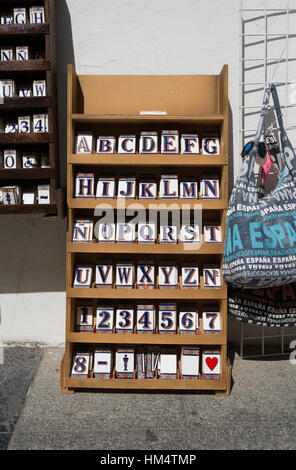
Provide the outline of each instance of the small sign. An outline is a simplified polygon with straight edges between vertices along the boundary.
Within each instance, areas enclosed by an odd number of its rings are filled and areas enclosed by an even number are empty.
[[[76,353],[73,357],[73,361],[71,374],[71,378],[81,378],[81,379],[90,377],[89,376],[89,375],[91,367],[91,357],[90,353],[86,352],[81,352],[83,353]]]
[[[96,153],[99,154],[114,154],[115,152],[115,146],[116,140],[114,136],[100,136],[97,138]]]
[[[155,310],[155,306],[151,304],[147,305],[137,305],[137,311],[136,328],[136,332],[140,334],[154,334],[155,332],[155,316],[156,318]]]
[[[183,243],[195,243],[200,242],[200,232],[199,225],[195,224],[194,225],[188,224],[181,226],[180,235],[180,242]]]
[[[111,199],[115,197],[115,178],[110,176],[111,177],[99,177],[97,184],[96,193],[96,198]]]
[[[159,198],[164,199],[178,199],[179,196],[178,191],[178,176],[176,175],[161,175],[160,181],[159,194]]]
[[[135,241],[135,225],[134,223],[130,223],[118,222],[116,226],[116,240],[117,242],[126,243],[131,243]]]
[[[139,149],[139,154],[157,154],[158,152],[158,136],[157,132],[141,132],[140,134]]]
[[[219,190],[219,180],[217,179],[202,179],[200,185],[200,197],[203,199],[219,199],[220,195]]]
[[[82,305],[77,305],[76,310],[76,331],[83,332],[88,332],[92,331],[93,325],[93,307],[92,305],[88,305],[80,304]]]
[[[151,223],[139,222],[138,225],[138,243],[155,243],[156,239],[156,227],[155,223]]]
[[[128,305],[124,306],[123,304],[116,309],[116,333],[123,334],[129,334],[133,333],[134,323],[134,309],[132,306]]]
[[[102,243],[111,243],[115,242],[116,226],[114,223],[109,223],[105,222],[103,223],[99,223],[98,226],[98,241]]]
[[[31,120],[30,116],[22,116],[18,117],[18,132],[21,133],[30,133],[31,131]]]
[[[216,268],[204,268],[203,271],[204,288],[221,288],[221,276],[220,269]]]
[[[120,347],[116,349],[115,364],[115,374],[116,378],[121,379],[135,379],[135,352],[134,348],[130,347]]]
[[[96,265],[96,271],[95,284],[96,288],[112,288],[113,284],[113,266],[111,261],[98,261]]]
[[[179,152],[179,132],[176,130],[163,130],[161,136],[161,154],[178,154]]]
[[[135,281],[135,267],[133,263],[117,263],[116,266],[116,288],[133,288]]]
[[[167,349],[169,350],[162,350],[160,354],[159,363],[159,379],[169,379],[173,380],[177,379],[177,355],[175,351],[171,350]]]
[[[91,132],[86,132],[82,133],[78,133],[76,136],[75,141],[75,153],[78,154],[80,153],[85,154],[91,154],[93,150],[93,133]]]
[[[114,307],[112,306],[97,306],[96,313],[96,325],[95,329],[96,333],[111,333],[113,332],[114,322]]]
[[[78,266],[75,268],[73,288],[89,288],[91,287],[92,277],[92,266]]]
[[[42,97],[46,96],[46,80],[34,80],[33,83],[33,96],[36,97]]]
[[[158,326],[159,334],[176,334],[177,328],[177,305],[174,303],[160,303],[159,305]]]
[[[27,46],[17,46],[16,49],[16,54],[15,56],[17,61],[22,61],[29,60],[30,56],[29,51],[29,47]]]
[[[181,134],[181,154],[186,155],[195,155],[199,154],[199,143],[198,134]]]
[[[195,379],[195,380],[199,379],[199,362],[200,348],[188,348],[184,347],[181,351],[181,380]]]
[[[216,349],[210,350],[204,350],[202,356],[202,379],[209,380],[218,380],[221,378],[220,357],[220,350],[214,350]]]
[[[198,185],[197,181],[184,181],[180,182],[180,199],[198,199]]]
[[[204,228],[204,239],[205,243],[222,243],[222,231],[221,226],[213,225],[205,225]]]
[[[202,315],[203,321],[203,330],[205,334],[212,335],[216,335],[221,333],[221,319],[220,312],[216,311],[204,311]]]
[[[178,237],[177,230],[177,226],[160,226],[159,240],[160,244],[176,244],[177,242],[177,235]]]
[[[159,265],[158,274],[159,274],[158,279],[159,277],[158,287],[162,289],[163,288],[177,289],[178,287],[178,270],[176,266],[172,265]]]
[[[120,177],[118,181],[118,192],[117,197],[120,198],[134,199],[135,198],[136,186],[136,178],[134,177]]]
[[[77,242],[92,242],[93,238],[93,222],[92,220],[84,219],[76,219],[73,226],[73,231],[72,242],[76,243]]]
[[[26,8],[14,8],[13,11],[14,24],[22,24],[26,23],[27,18],[26,15]]]
[[[112,351],[111,347],[106,346],[104,347],[96,348],[94,352],[94,377],[98,379],[107,379],[112,378],[112,372],[113,368],[112,363]]]
[[[155,268],[153,262],[154,261],[149,260],[145,261],[139,260],[137,267],[137,288],[142,289],[154,289],[155,285]]]
[[[183,306],[180,310],[179,317],[179,333],[184,335],[199,334],[198,313],[196,310],[193,306],[189,306],[187,311],[185,310]]]
[[[44,8],[43,6],[39,6],[37,7],[31,7],[29,10],[30,19],[30,23],[45,23],[45,15]]]
[[[43,133],[48,132],[48,114],[36,114],[34,115],[33,116],[33,132],[38,133]]]
[[[76,175],[75,196],[77,198],[93,198],[94,196],[94,173],[77,173]]]
[[[134,135],[120,135],[118,139],[118,154],[135,154],[136,152],[136,136]]]
[[[38,195],[38,204],[50,204],[50,186],[45,184],[46,185],[38,185],[37,189]]]
[[[215,137],[204,137],[202,140],[202,153],[205,155],[219,155],[220,153],[220,151],[219,138]]]
[[[181,267],[182,277],[182,288],[185,289],[195,288],[195,289],[199,288],[199,268],[195,266],[190,266],[186,265]]]

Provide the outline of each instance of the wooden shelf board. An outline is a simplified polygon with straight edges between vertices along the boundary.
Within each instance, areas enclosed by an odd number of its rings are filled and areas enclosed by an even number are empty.
[[[129,155],[111,154],[107,156],[102,154],[72,154],[69,159],[68,163],[80,165],[117,165],[157,166],[171,165],[178,166],[176,165],[185,166],[220,166],[227,165],[227,157],[224,155],[213,156],[209,155],[204,155],[186,156],[181,154],[175,155],[161,155],[163,154],[145,155],[137,154]]]
[[[7,144],[11,145],[18,144],[38,144],[55,142],[56,138],[55,133],[50,133],[44,132],[46,133],[0,133],[0,145]]]
[[[227,290],[225,286],[218,289],[171,289],[137,289],[119,288],[115,289],[101,288],[76,288],[72,287],[67,289],[67,297],[74,298],[89,298],[96,299],[94,298],[115,299],[143,299],[186,300],[210,299],[217,300],[222,300],[227,298]]]
[[[215,380],[175,380],[147,379],[143,380],[139,379],[106,379],[86,378],[88,379],[72,378],[65,378],[65,386],[69,388],[93,388],[116,389],[145,389],[152,390],[150,389],[159,390],[167,389],[190,390],[226,390],[227,384],[225,379]]]
[[[188,244],[178,244],[174,245],[154,244],[121,243],[98,243],[100,242],[87,243],[67,242],[67,252],[74,253],[122,253],[124,249],[124,253],[143,254],[190,254],[194,255],[203,254],[223,254],[223,244],[207,244],[201,243],[200,248],[198,249],[187,249],[189,248]]]
[[[214,346],[227,344],[226,334],[212,335],[199,334],[197,335],[185,335],[177,334],[173,335],[167,334],[122,334],[116,333],[112,334],[80,332],[72,332],[67,334],[67,341],[75,343],[110,344],[141,344],[179,345],[194,345],[194,347],[201,345]]]
[[[52,168],[36,168],[28,169],[19,168],[15,169],[0,169],[0,180],[3,179],[50,179],[56,177],[56,170]]]
[[[35,24],[27,23],[25,24],[0,24],[0,37],[6,36],[23,35],[29,35],[27,36],[34,35],[32,36],[38,35],[49,34],[49,23]],[[31,5],[32,2],[27,2]]]
[[[15,110],[22,109],[45,108],[52,106],[52,97],[12,97],[10,98],[5,98],[1,99],[0,106],[0,112],[3,111]]]
[[[191,121],[203,123],[211,122],[212,123],[221,123],[224,119],[224,114],[216,114],[212,115],[208,114],[202,115],[186,115],[182,114],[178,115],[151,115],[117,114],[72,114],[72,119],[74,122],[89,123],[93,123],[97,121],[154,121]]]
[[[20,72],[28,71],[32,72],[33,71],[45,71],[50,70],[50,62],[49,60],[39,59],[35,59],[37,60],[31,59],[33,60],[18,61],[14,60],[10,61],[0,61],[0,72],[13,72],[22,71]]]
[[[41,214],[56,214],[57,210],[57,206],[54,204],[39,204],[27,205],[23,204],[13,205],[2,205],[4,204],[0,205],[0,214],[32,214],[36,213]]]
[[[69,209],[94,209],[98,206],[100,208],[107,207],[105,208],[124,209],[136,205],[140,208],[155,210],[157,210],[161,204],[164,210],[168,208],[172,210],[174,208],[198,209],[207,210],[226,210],[228,205],[227,201],[222,199],[216,200],[210,200],[198,199],[194,200],[184,199],[156,199],[152,200],[146,199],[115,199],[77,198],[71,198],[67,200]]]

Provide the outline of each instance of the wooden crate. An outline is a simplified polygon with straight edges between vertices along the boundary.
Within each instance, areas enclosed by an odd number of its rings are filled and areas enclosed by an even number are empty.
[[[96,206],[113,208],[116,212],[119,203],[118,199],[79,199],[74,197],[74,180],[76,172],[110,173],[118,176],[127,172],[140,175],[144,172],[156,174],[201,175],[207,171],[218,172],[220,180],[220,198],[216,200],[174,200],[175,207],[181,208],[185,201],[190,211],[198,204],[206,219],[216,218],[224,233],[226,212],[228,204],[228,68],[226,64],[219,75],[77,75],[73,66],[68,66],[67,194],[68,216],[66,283],[67,298],[66,313],[66,337],[65,352],[61,366],[61,393],[70,393],[80,389],[88,389],[212,390],[218,395],[226,395],[230,393],[231,368],[227,356],[227,288],[224,283],[220,289],[205,289],[201,275],[200,289],[136,289],[96,288],[94,284],[89,288],[73,288],[73,270],[77,262],[94,264],[97,257],[105,255],[115,262],[123,256],[133,258],[143,254],[157,262],[165,257],[174,259],[179,266],[184,260],[199,263],[215,263],[222,270],[223,244],[212,245],[204,243],[203,236],[199,250],[187,252],[181,244],[172,245],[127,243],[100,243],[95,239],[89,243],[72,243],[72,228],[74,219],[93,216]],[[103,345],[152,345],[181,347],[186,346],[221,349],[221,378],[217,380],[163,380],[115,379],[80,378],[71,378],[72,355],[76,347],[89,348]],[[116,333],[102,334],[75,331],[76,304],[82,299],[88,299],[95,307],[98,301],[139,302],[173,301],[180,305],[184,302],[195,302],[199,307],[216,303],[220,309],[222,321],[222,330],[220,335],[205,335],[201,323],[199,335],[173,335],[153,334],[120,334]],[[220,155],[210,157],[203,155],[192,156],[155,154],[151,156],[135,154],[131,155],[76,154],[74,150],[75,134],[79,131],[94,131],[94,135],[117,135],[123,133],[151,130],[159,132],[164,129],[176,129],[185,132],[217,132],[220,138]],[[140,201],[145,210],[166,200],[148,200],[130,199],[124,201],[124,207],[129,208]],[[141,115],[142,110],[166,110],[167,115]]]
[[[19,169],[0,169],[0,186],[19,185],[24,189],[35,190],[38,184],[49,184],[51,199],[50,204],[34,204],[0,205],[0,214],[43,214],[46,218],[65,217],[65,193],[60,186],[60,173],[59,164],[56,89],[56,67],[55,12],[55,0],[41,0],[37,6],[44,6],[45,14],[45,23],[5,24],[0,24],[0,47],[7,45],[14,47],[29,45],[32,50],[40,47],[44,53],[44,59],[31,58],[27,60],[0,61],[0,79],[14,79],[17,84],[31,83],[35,80],[46,80],[46,96],[15,97],[6,97],[0,100],[0,119],[8,120],[19,116],[48,113],[48,132],[40,133],[26,133],[0,134],[0,150],[15,148],[24,152],[28,150],[39,153],[47,153],[49,157],[49,168]],[[2,0],[1,5],[1,12],[8,12],[20,6],[16,0]],[[22,0],[21,4],[29,13],[29,8],[33,6],[34,2]]]

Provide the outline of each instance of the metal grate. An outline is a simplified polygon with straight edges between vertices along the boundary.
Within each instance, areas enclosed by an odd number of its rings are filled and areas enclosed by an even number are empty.
[[[272,0],[258,0],[253,4],[262,6],[251,9],[251,0],[241,0],[240,17],[240,115],[240,149],[253,138],[257,130],[257,125],[261,107],[264,89],[267,84],[271,82],[275,83],[278,89],[285,126],[293,146],[296,147],[296,97],[296,46],[296,28],[293,24],[296,18],[296,8],[290,8],[290,0],[280,0],[276,2],[277,8],[272,8]],[[246,323],[241,322],[240,353],[241,357],[275,356],[290,353],[285,350],[285,344],[289,337],[295,338],[295,333],[291,333],[291,328],[273,328],[274,334],[270,335],[266,333],[266,327],[253,325],[254,336],[249,336],[248,330],[251,326]],[[245,344],[250,344],[250,340],[258,340],[260,347],[260,352],[255,354],[245,354]],[[267,352],[266,339],[278,341],[279,347]],[[276,121],[272,121],[272,128],[278,130]],[[278,31],[270,31],[275,24]],[[277,7],[283,3],[283,8]]]

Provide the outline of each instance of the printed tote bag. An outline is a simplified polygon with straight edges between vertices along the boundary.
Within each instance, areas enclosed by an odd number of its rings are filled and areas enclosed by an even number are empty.
[[[287,284],[296,281],[296,160],[295,153],[284,128],[276,89],[274,84],[269,84],[265,90],[263,104],[253,148],[245,159],[231,195],[227,212],[223,266],[223,275],[225,282],[232,286],[249,289],[268,287]],[[281,135],[281,144],[285,165],[279,182],[275,189],[263,198],[258,198],[258,191],[254,168],[255,159],[263,129],[265,116],[269,105],[270,95],[272,95],[276,114]]]

